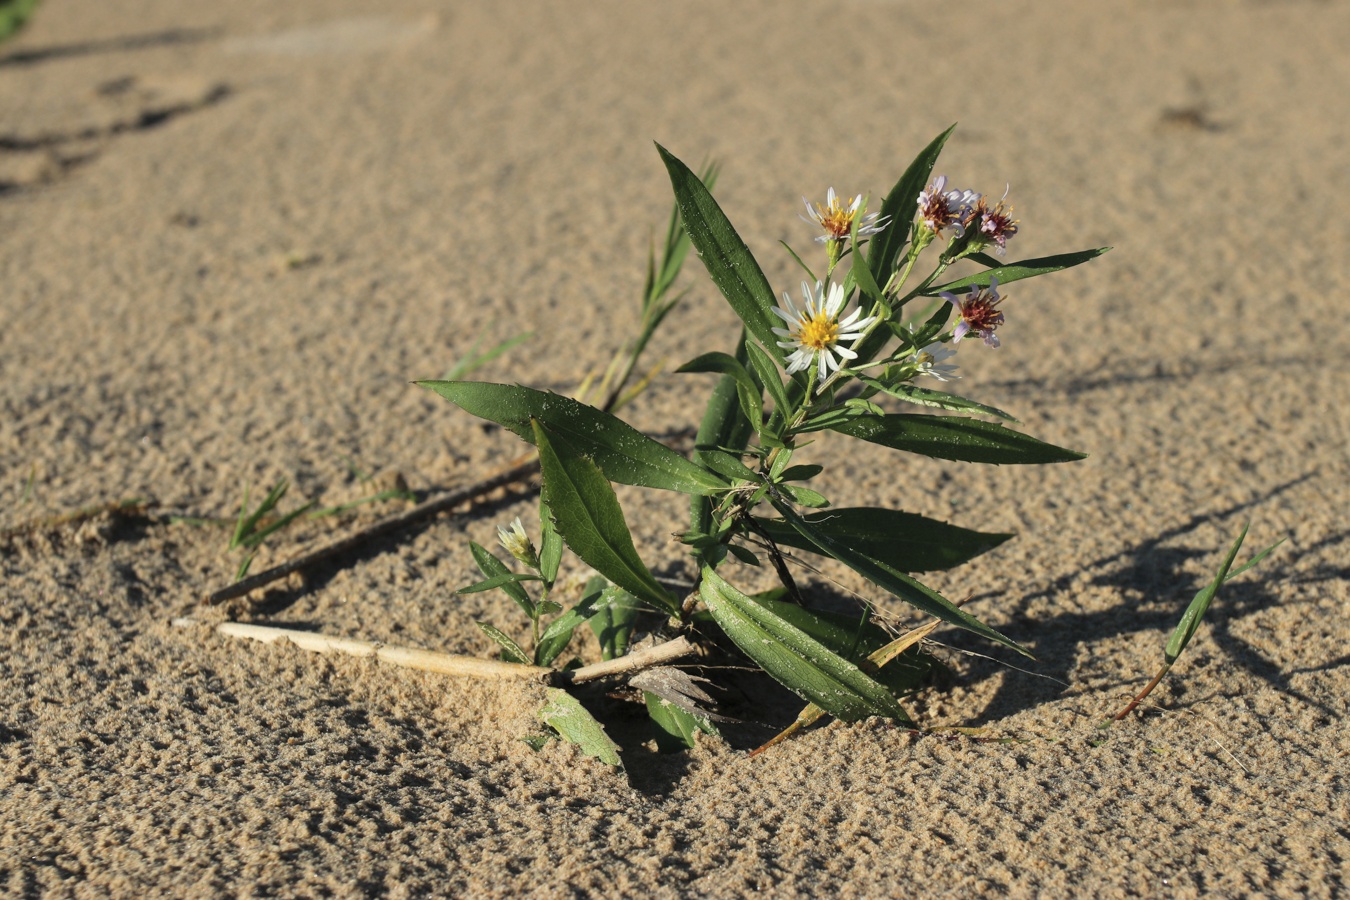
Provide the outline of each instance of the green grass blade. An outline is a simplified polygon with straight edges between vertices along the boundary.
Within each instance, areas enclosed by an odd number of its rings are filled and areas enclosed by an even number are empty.
[[[1165,648],[1164,655],[1169,665],[1176,661],[1196,632],[1213,599],[1221,586],[1228,578],[1229,571],[1247,534],[1250,523],[1248,521],[1243,527],[1230,549],[1213,580],[1199,591],[1188,606]],[[1274,548],[1263,551],[1262,558]]]
[[[312,501],[280,517],[262,529],[246,536],[242,543],[243,547],[258,548],[265,539],[274,533],[288,526],[294,521],[313,507],[316,503]]]
[[[477,345],[477,341],[471,349],[468,355],[454,366],[443,376],[443,380],[450,381],[460,380],[467,375],[500,356],[532,337],[533,332],[526,332],[503,341],[481,354],[473,355],[473,351]]]

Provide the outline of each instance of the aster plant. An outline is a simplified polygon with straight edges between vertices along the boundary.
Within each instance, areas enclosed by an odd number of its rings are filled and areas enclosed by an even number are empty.
[[[850,721],[874,715],[911,723],[900,701],[925,670],[914,633],[896,638],[873,619],[872,610],[887,595],[931,616],[1024,654],[1022,647],[917,579],[913,574],[955,567],[1012,537],[958,527],[908,511],[836,505],[809,485],[824,469],[795,459],[817,432],[830,431],[899,451],[970,464],[1043,464],[1081,460],[1082,454],[1040,441],[996,421],[1017,422],[999,409],[930,386],[955,379],[960,355],[997,349],[1007,285],[1085,263],[1107,248],[1008,263],[1000,260],[1019,233],[1006,193],[996,202],[932,174],[949,128],[911,163],[874,213],[862,194],[845,203],[831,188],[823,204],[805,206],[826,256],[819,274],[793,252],[804,272],[799,305],[788,290],[778,295],[701,178],[658,144],[677,201],[667,251],[691,244],[744,329],[734,347],[699,355],[677,371],[717,374],[690,458],[642,434],[605,409],[525,386],[459,381],[420,382],[467,411],[507,428],[537,448],[542,474],[539,516],[543,547],[536,552],[517,521],[501,542],[528,571],[518,574],[477,544],[473,552],[487,580],[469,589],[506,589],[534,622],[535,652],[499,640],[514,659],[548,665],[558,658],[577,625],[590,622],[606,657],[621,655],[644,611],[651,614],[646,629],[666,636],[722,634],[765,672],[808,702],[800,723],[827,715]],[[680,537],[698,569],[695,588],[676,593],[640,559],[612,483],[683,493],[691,497],[690,521]],[[859,616],[816,610],[792,569],[813,568],[810,556],[833,559],[861,575],[877,589]],[[712,731],[711,717],[687,684],[679,690],[647,690],[648,707],[666,735],[689,743],[695,730]],[[579,602],[566,612],[549,598],[564,545],[597,574]],[[772,567],[781,587],[750,595],[732,583],[744,570],[727,562]],[[540,581],[546,599],[530,600],[523,587]],[[958,262],[974,273],[943,280]],[[914,274],[922,257],[932,265],[924,278]],[[540,616],[557,613],[555,622],[540,632]]]

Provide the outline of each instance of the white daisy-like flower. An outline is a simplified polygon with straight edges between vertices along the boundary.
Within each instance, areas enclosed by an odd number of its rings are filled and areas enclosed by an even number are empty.
[[[832,283],[826,288],[818,280],[813,291],[809,284],[803,281],[801,285],[806,309],[799,311],[785,291],[779,306],[772,311],[786,323],[787,328],[773,328],[774,334],[786,339],[777,342],[779,347],[793,351],[786,359],[789,375],[816,365],[819,379],[823,380],[843,365],[843,361],[858,358],[854,351],[840,345],[840,341],[855,341],[862,337],[866,329],[876,321],[878,317],[861,317],[861,309],[855,309],[850,315],[840,318],[847,298],[841,285]]]
[[[927,375],[944,382],[961,377],[956,374],[957,368],[956,364],[950,364],[943,362],[955,355],[955,350],[941,342],[935,342],[927,345],[908,358],[908,362],[916,366],[916,375]]]
[[[809,216],[800,216],[805,221],[815,223],[824,229],[825,233],[814,240],[818,242],[844,241],[850,238],[854,220],[862,207],[863,195],[856,195],[848,206],[843,205],[831,186],[827,191],[825,206],[813,205],[807,198],[803,197]],[[879,213],[866,213],[858,223],[858,238],[880,233],[886,226],[890,218],[881,219]]]
[[[509,529],[498,526],[499,541],[506,550],[515,558],[531,568],[538,568],[539,562],[536,550],[526,533],[520,518],[516,516]]]

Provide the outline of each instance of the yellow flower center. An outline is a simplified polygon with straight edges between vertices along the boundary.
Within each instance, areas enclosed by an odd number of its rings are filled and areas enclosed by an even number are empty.
[[[834,346],[838,339],[839,331],[839,325],[831,316],[822,313],[811,319],[802,319],[797,337],[801,345],[816,351],[827,349]]]
[[[850,235],[854,214],[846,208],[842,207],[837,200],[827,210],[817,205],[818,218],[823,228],[833,239],[842,240]]]

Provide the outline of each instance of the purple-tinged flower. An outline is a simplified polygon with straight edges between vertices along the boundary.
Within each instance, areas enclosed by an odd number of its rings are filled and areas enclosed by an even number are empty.
[[[794,351],[786,358],[788,375],[808,369],[814,363],[821,381],[843,365],[843,361],[858,358],[854,351],[839,345],[842,340],[856,340],[862,337],[866,329],[876,321],[876,317],[860,318],[862,309],[856,309],[846,317],[840,318],[847,297],[841,285],[831,283],[827,291],[819,280],[814,290],[805,282],[800,283],[805,301],[805,311],[798,311],[787,292],[783,292],[781,304],[772,311],[787,324],[788,328],[773,328],[775,334],[788,340],[777,341],[779,347]]]
[[[931,184],[919,194],[917,202],[921,222],[936,235],[940,235],[948,227],[954,228],[958,234],[963,232],[963,221],[971,206],[981,198],[976,192],[965,190],[946,190],[947,179],[944,174],[935,178]]]
[[[981,245],[995,244],[996,252],[1000,257],[1005,254],[1007,240],[1018,232],[1019,222],[1012,218],[1012,206],[1005,203],[1008,192],[1005,188],[1005,194],[993,207],[989,207],[986,198],[980,197],[977,203],[968,210],[964,218],[964,224],[969,228],[973,223],[977,229],[975,239]]]
[[[997,292],[997,278],[991,278],[989,287],[985,289],[972,284],[969,295],[963,300],[949,292],[941,292],[940,297],[955,307],[961,318],[953,332],[953,343],[971,334],[980,336],[988,347],[997,348],[1001,343],[994,330],[1004,322],[1004,313],[997,308],[1003,299]]]
[[[854,220],[862,209],[863,195],[857,195],[847,207],[841,203],[834,190],[831,186],[827,192],[826,202],[824,207],[817,203],[814,207],[807,198],[802,197],[810,217],[800,216],[805,221],[815,223],[824,228],[825,234],[817,237],[816,242],[840,242],[848,240],[852,232]],[[865,213],[859,222],[857,231],[859,238],[878,233],[886,227],[890,217],[882,219],[879,213]]]

